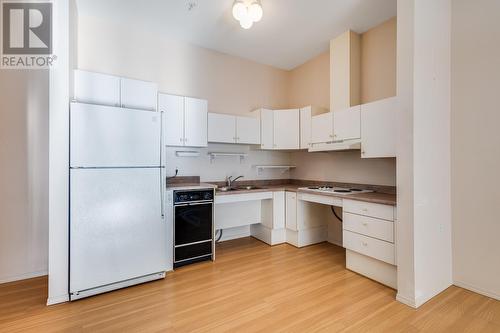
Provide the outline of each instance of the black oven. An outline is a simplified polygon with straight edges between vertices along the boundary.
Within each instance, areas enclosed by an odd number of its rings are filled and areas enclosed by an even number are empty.
[[[201,190],[190,190],[174,191],[174,268],[195,262],[206,260],[213,260],[214,246],[214,232],[213,221],[214,189],[203,189]]]

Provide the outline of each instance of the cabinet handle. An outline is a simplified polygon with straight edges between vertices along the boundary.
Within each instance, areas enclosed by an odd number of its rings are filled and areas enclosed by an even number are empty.
[[[363,226],[367,226],[368,224],[365,222],[362,223]]]
[[[367,208],[363,208],[362,211],[364,212],[368,212],[368,209]]]
[[[361,154],[364,155],[365,155],[365,151],[362,151]]]
[[[363,247],[364,246],[365,246],[369,245],[365,242],[362,242]]]

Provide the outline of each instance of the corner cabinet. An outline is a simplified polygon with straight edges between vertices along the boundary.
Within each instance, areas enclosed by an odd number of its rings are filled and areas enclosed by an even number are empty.
[[[159,111],[164,113],[163,119],[164,125],[164,144],[170,146],[207,147],[207,124],[208,104],[206,100],[187,97],[164,94],[159,94],[158,99],[158,103]]]
[[[261,144],[260,135],[260,123],[258,118],[244,117],[224,114],[210,113],[208,115],[208,142],[225,143],[250,144]]]
[[[361,105],[361,158],[367,158],[396,157],[397,125],[397,111],[398,107],[397,96]]]
[[[265,109],[260,109],[261,127],[261,148],[268,150],[289,150],[300,149],[300,109],[273,110]]]
[[[300,109],[300,149],[307,149],[310,147],[311,143],[311,126],[312,112],[312,108],[310,105],[309,107],[305,107]]]
[[[273,145],[274,149],[286,150],[299,149],[300,147],[300,136],[299,134],[300,130],[300,126],[299,124],[300,120],[299,109],[288,109],[284,110],[275,110],[273,116],[273,126],[274,130],[273,137]]]

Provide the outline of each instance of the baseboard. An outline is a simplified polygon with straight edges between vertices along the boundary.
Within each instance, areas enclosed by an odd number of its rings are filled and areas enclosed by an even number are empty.
[[[396,300],[408,306],[416,309],[417,307],[415,299],[410,298],[402,295],[398,293],[397,292],[396,299]]]
[[[250,226],[241,226],[243,227],[239,227],[223,229],[223,234],[221,240],[220,238],[220,242],[222,242],[235,239],[243,238],[251,236],[250,231]]]
[[[328,240],[328,243],[339,246],[339,247],[343,247],[343,246],[342,242],[334,240]]]
[[[63,295],[47,298],[47,306],[58,304],[62,303],[69,302],[69,294],[65,294]]]
[[[8,277],[0,278],[0,284],[12,282],[22,280],[29,279],[37,277],[49,275],[47,270],[42,270],[44,271],[30,272],[24,274],[13,276]]]
[[[495,292],[488,291],[478,287],[469,284],[461,281],[454,280],[453,284],[458,287],[463,288],[482,295],[498,300],[500,300],[500,295],[495,293]]]

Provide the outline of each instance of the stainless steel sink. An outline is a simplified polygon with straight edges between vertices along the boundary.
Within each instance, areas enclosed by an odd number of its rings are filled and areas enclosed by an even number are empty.
[[[230,187],[225,186],[223,187],[218,187],[217,190],[218,191],[222,192],[237,191],[251,190],[264,189],[261,187],[250,185],[246,186]]]
[[[262,189],[264,188],[256,186],[250,185],[246,185],[248,186],[239,186],[235,188],[238,190],[251,190]]]
[[[218,191],[223,192],[234,191],[238,190],[236,188],[228,187],[218,187],[217,190]]]

